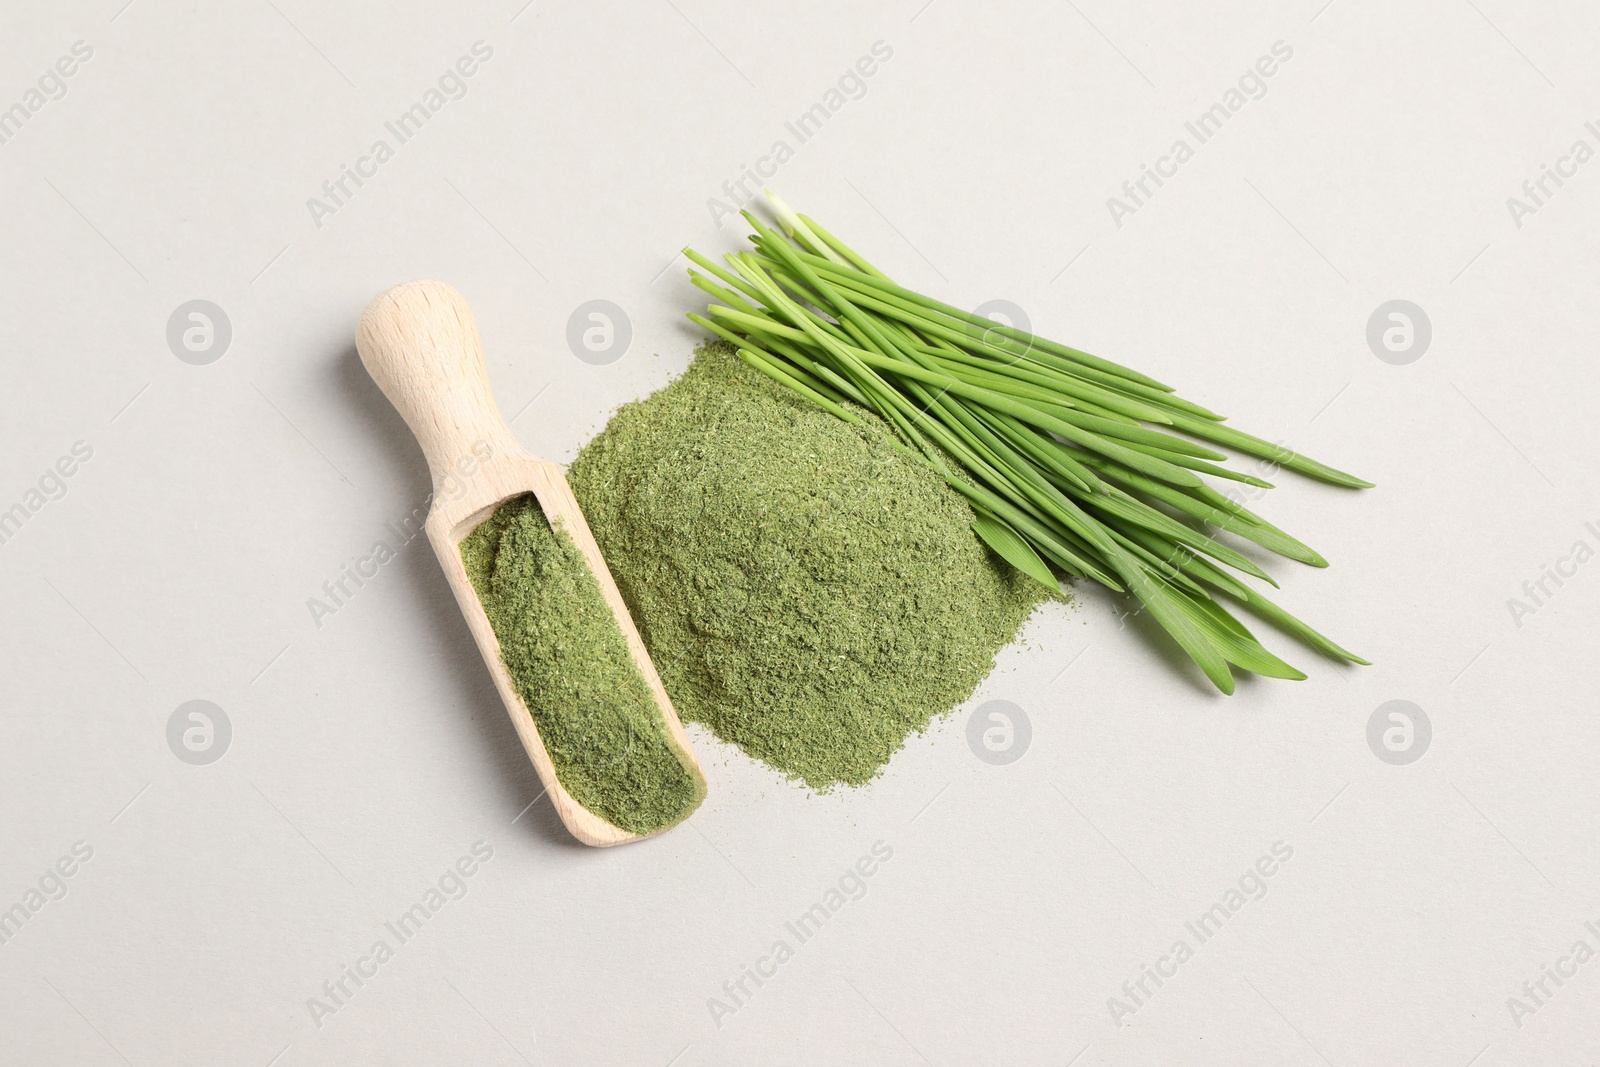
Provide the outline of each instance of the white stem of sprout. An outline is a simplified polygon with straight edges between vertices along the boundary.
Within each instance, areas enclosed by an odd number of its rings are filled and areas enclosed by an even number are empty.
[[[763,191],[777,216],[780,226],[787,235],[794,237],[798,234],[802,240],[821,255],[840,266],[851,268],[850,264],[814,233],[808,225],[770,188],[764,186]]]

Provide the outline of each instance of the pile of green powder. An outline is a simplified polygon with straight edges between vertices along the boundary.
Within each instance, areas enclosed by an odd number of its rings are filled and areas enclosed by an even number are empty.
[[[817,789],[870,781],[907,738],[969,697],[1045,592],[994,556],[971,531],[972,511],[941,477],[896,449],[881,422],[854,427],[765,378],[721,345],[706,345],[681,377],[651,396],[623,407],[573,463],[568,478],[679,714],[709,727],[718,737]]]
[[[669,739],[663,717],[592,572],[566,530],[554,530],[531,495],[504,502],[460,543],[461,556],[501,646],[501,656],[518,692],[531,713],[562,786],[583,806],[625,830],[645,834],[686,818],[704,797],[705,783]]]

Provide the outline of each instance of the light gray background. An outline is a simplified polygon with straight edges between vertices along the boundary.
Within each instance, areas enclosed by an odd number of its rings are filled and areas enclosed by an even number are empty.
[[[94,56],[0,151],[1,509],[15,503],[80,439],[94,456],[1,550],[0,909],[18,902],[80,840],[94,855],[0,951],[0,1059],[9,1064],[1260,1064],[1580,1064],[1600,1057],[1595,960],[1518,1025],[1506,1002],[1600,922],[1595,643],[1600,565],[1587,564],[1519,627],[1506,602],[1600,523],[1594,448],[1598,161],[1517,226],[1505,202],[1600,119],[1594,58],[1600,11],[1572,0],[1039,3],[639,0],[623,4],[30,1],[0,14],[0,108],[12,105],[79,39]],[[814,797],[694,729],[712,793],[691,823],[646,845],[597,853],[569,843],[544,800],[427,548],[416,541],[319,629],[306,601],[425,497],[421,453],[356,362],[350,336],[360,309],[384,286],[420,275],[452,280],[476,306],[500,403],[531,450],[565,461],[619,403],[654,390],[684,366],[694,338],[679,247],[736,248],[740,226],[714,227],[707,204],[880,39],[894,56],[774,180],[775,187],[902,279],[968,305],[1010,298],[1046,333],[1144,368],[1259,433],[1371,478],[1379,488],[1352,495],[1287,475],[1259,509],[1326,553],[1329,571],[1277,564],[1285,604],[1377,663],[1341,670],[1272,635],[1312,676],[1300,684],[1247,679],[1224,700],[1098,591],[1037,617],[970,704],[909,745],[870,788]],[[494,57],[339,213],[315,226],[305,202],[480,39]],[[1280,39],[1294,57],[1145,207],[1115,226],[1105,204]],[[335,1015],[313,1022],[310,999],[481,838],[494,858]],[[1280,839],[1294,856],[1195,958],[1119,1027],[1107,1004]],[[707,1005],[879,839],[894,852],[854,900],[719,1027]],[[232,347],[209,367],[181,363],[164,340],[168,314],[191,298],[216,302],[233,324]],[[1367,317],[1389,299],[1416,301],[1433,322],[1432,348],[1407,367],[1382,363],[1366,345]],[[567,316],[596,297],[626,308],[634,341],[618,363],[588,366],[565,346]],[[1432,748],[1408,767],[1382,763],[1365,741],[1369,716],[1391,699],[1413,700],[1433,722]],[[970,707],[1012,700],[1031,718],[1032,747],[1009,766],[982,763],[965,742]],[[167,747],[168,716],[194,698],[216,702],[234,727],[223,759],[193,767]]]

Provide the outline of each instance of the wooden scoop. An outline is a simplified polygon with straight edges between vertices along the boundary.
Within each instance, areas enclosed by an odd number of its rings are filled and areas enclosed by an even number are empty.
[[[493,400],[475,320],[461,293],[439,281],[420,280],[399,285],[376,297],[363,313],[355,334],[360,358],[374,380],[404,418],[426,454],[434,486],[425,530],[518,734],[563,823],[577,839],[589,845],[608,846],[652,836],[627,832],[582,806],[562,786],[530,712],[518,694],[502,659],[499,643],[460,556],[459,543],[504,500],[531,492],[550,523],[564,528],[587,560],[623,633],[635,663],[649,686],[668,731],[704,796],[704,775],[560,466],[530,455],[511,433]]]

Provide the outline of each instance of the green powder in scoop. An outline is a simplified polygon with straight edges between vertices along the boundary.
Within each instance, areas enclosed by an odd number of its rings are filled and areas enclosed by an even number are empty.
[[[537,728],[563,787],[584,807],[625,830],[644,834],[670,825],[689,815],[704,796],[705,784],[669,740],[663,716],[631,656],[625,638],[585,558],[565,530],[552,529],[532,495],[507,500],[460,543],[461,556],[501,646],[502,659]]]
[[[854,427],[764,378],[723,346],[707,344],[680,378],[651,396],[623,407],[573,463],[568,478],[678,712],[781,771],[819,789],[870,781],[910,735],[965,700],[992,668],[994,653],[1011,640],[1045,594],[1040,586],[995,558],[971,530],[973,512],[939,476],[896,449],[881,422]]]

